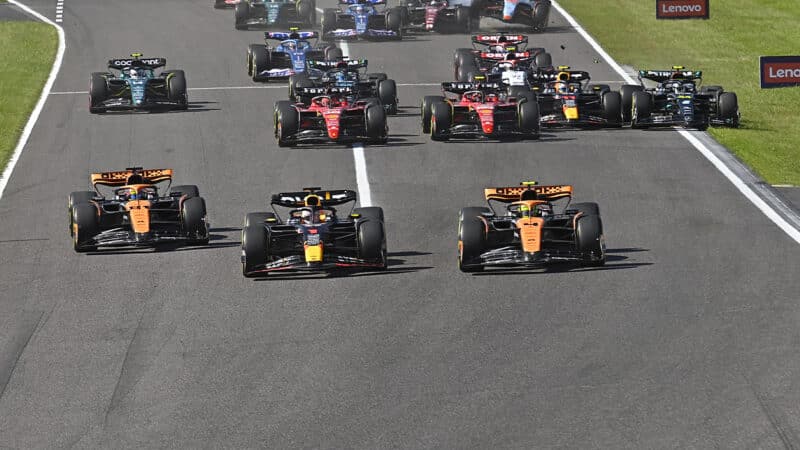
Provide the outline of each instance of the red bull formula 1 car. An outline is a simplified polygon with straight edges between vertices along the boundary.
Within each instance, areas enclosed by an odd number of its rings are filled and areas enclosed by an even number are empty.
[[[543,126],[594,127],[620,127],[622,123],[622,100],[619,92],[612,91],[608,85],[600,84],[595,85],[589,84],[590,76],[588,72],[570,70],[569,66],[559,66],[556,71],[541,71],[532,75],[533,87],[537,94],[537,100],[541,114],[541,122]]]
[[[355,203],[357,196],[353,190],[323,190],[315,186],[300,192],[286,192],[273,195],[271,201],[272,212],[254,212],[246,215],[242,232],[242,267],[244,277],[259,277],[275,272],[298,271],[315,272],[342,269],[363,269],[382,270],[387,267],[387,252],[383,210],[379,207],[364,207],[352,209],[349,214],[341,214],[335,207]],[[279,215],[276,206],[289,210],[284,218]]]
[[[512,97],[501,83],[471,82],[470,83],[452,82],[441,83],[444,96],[424,96],[421,107],[422,125],[423,133],[430,133],[431,140],[442,141],[457,138],[478,139],[482,138],[497,139],[519,138],[528,139],[538,139],[540,130],[540,118],[538,104],[528,96]]]
[[[356,97],[357,91],[355,87],[322,86],[324,87],[296,87],[295,92],[298,98],[311,98],[309,105],[287,101],[276,101],[274,115],[274,131],[279,146],[286,147],[304,143],[343,143],[362,142],[368,144],[382,144],[388,141],[388,128],[385,109],[378,99],[360,99]]]
[[[171,186],[173,174],[172,169],[143,169],[138,166],[121,171],[94,173],[90,176],[93,190],[72,192],[67,199],[70,221],[70,230],[75,251],[84,252],[107,246],[152,246],[168,243],[208,244],[209,230],[205,202],[195,185]],[[158,189],[160,183],[168,183],[166,196]],[[100,187],[114,188],[108,197],[101,191]]]
[[[484,194],[489,207],[469,207],[461,209],[458,220],[458,267],[463,272],[480,272],[486,267],[501,267],[518,266],[534,268],[556,263],[577,263],[590,266],[604,265],[605,261],[605,246],[599,208],[596,203],[571,203],[573,188],[568,185],[539,186],[534,182],[522,182],[521,186],[486,188]],[[563,208],[555,203],[565,199],[567,203]],[[494,209],[497,203],[503,205],[503,209]]]

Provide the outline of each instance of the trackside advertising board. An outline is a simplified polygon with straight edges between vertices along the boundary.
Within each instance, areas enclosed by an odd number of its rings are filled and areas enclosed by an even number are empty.
[[[796,86],[800,85],[800,56],[760,56],[760,74],[761,88],[771,88]]]
[[[656,19],[709,19],[709,0],[656,0]]]

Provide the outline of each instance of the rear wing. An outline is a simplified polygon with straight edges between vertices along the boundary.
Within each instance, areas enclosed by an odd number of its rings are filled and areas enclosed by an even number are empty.
[[[498,91],[504,89],[505,87],[502,83],[496,82],[443,82],[441,84],[443,92],[455,94],[462,94],[466,92],[478,90],[483,91],[491,91],[493,90]]]
[[[590,74],[586,71],[577,71],[570,70],[566,71],[541,71],[535,72],[529,75],[532,80],[541,81],[545,82],[559,80],[559,75],[566,73],[570,76],[568,81],[573,81],[582,82],[590,80]]]
[[[324,207],[335,206],[357,201],[357,193],[352,190],[321,190],[318,188],[308,188],[302,192],[285,192],[271,195],[271,205],[275,205],[290,208],[309,206],[317,206]],[[308,200],[318,200],[318,204],[314,205]]]
[[[495,45],[499,44],[508,45],[513,45],[528,44],[528,36],[524,35],[498,33],[496,34],[489,34],[473,35],[471,39],[473,44],[486,45]]]
[[[112,59],[108,61],[108,68],[120,70],[131,67],[145,67],[150,69],[154,69],[166,66],[166,58],[143,58],[134,57],[130,58],[126,58]]]
[[[348,60],[350,59],[341,59],[343,60],[333,61],[328,60],[324,61],[316,60],[307,60],[307,64],[310,68],[322,70],[339,69],[351,69],[355,70],[363,68],[367,68],[368,60],[364,59]]]
[[[645,79],[657,82],[661,82],[669,80],[700,80],[702,77],[702,71],[676,70],[638,70],[638,76],[640,80]]]
[[[108,186],[124,186],[130,184],[153,184],[172,180],[173,176],[173,169],[143,169],[139,167],[126,168],[124,171],[114,171],[108,172],[92,173],[90,177],[91,183],[95,187],[99,185]],[[131,178],[139,176],[135,183],[130,182]]]
[[[349,86],[321,86],[317,87],[296,87],[296,94],[302,96],[311,96],[334,95],[352,95],[357,93],[356,88]]]
[[[478,53],[480,58],[485,59],[501,60],[512,59],[527,59],[532,57],[532,53],[530,51],[516,52],[484,52],[482,51]]]
[[[265,32],[265,40],[276,40],[299,39],[313,39],[319,37],[319,33],[316,31],[292,31],[288,32]]]
[[[527,186],[501,187],[487,188],[483,191],[487,201],[496,201],[504,203],[510,203],[522,200],[545,200],[549,201],[572,197],[573,189],[572,185],[554,185],[546,186],[531,185]]]
[[[386,0],[339,0],[339,3],[348,5],[355,4],[368,4],[373,5],[386,4]]]

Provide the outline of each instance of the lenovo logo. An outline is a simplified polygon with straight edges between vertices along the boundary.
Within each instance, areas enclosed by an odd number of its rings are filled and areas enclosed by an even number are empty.
[[[795,86],[800,85],[800,56],[762,56],[760,59],[760,70],[761,88],[767,88]]]
[[[656,19],[685,19],[694,18],[709,19],[709,0],[656,0]]]

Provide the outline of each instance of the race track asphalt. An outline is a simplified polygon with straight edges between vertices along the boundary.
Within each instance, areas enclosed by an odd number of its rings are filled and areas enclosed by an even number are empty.
[[[437,86],[408,86],[443,81],[452,77],[452,49],[468,44],[466,35],[416,35],[402,42],[349,44],[350,53],[397,80],[402,114],[390,119],[390,143],[364,149],[372,201],[386,210],[391,266],[385,273],[338,277],[243,279],[239,262],[240,225],[245,212],[263,209],[271,192],[314,186],[356,188],[353,152],[349,147],[278,149],[271,134],[272,104],[286,95],[286,89],[223,89],[254,85],[245,74],[245,45],[260,41],[260,31],[234,31],[232,12],[213,10],[211,0],[65,1],[67,48],[61,73],[0,203],[0,443],[11,448],[91,447],[112,448],[168,447],[363,448],[794,448],[800,445],[799,247],[753,206],[695,150],[674,131],[547,131],[537,143],[434,143],[420,133],[417,105],[424,94],[437,94]],[[574,184],[578,201],[597,201],[602,209],[609,255],[606,267],[596,269],[505,271],[466,276],[456,268],[456,214],[461,207],[482,204],[482,188],[528,180]],[[65,202],[68,192],[85,188],[89,172],[131,166],[174,167],[177,182],[198,184],[208,204],[213,236],[209,247],[157,252],[144,250],[75,254],[69,240]],[[173,113],[88,115],[86,94],[63,94],[87,89],[89,72],[102,70],[107,59],[132,52],[168,57],[170,67],[185,69],[190,88],[224,88],[190,91],[190,111]],[[549,31],[531,39],[552,51],[554,62],[590,71],[597,82],[619,79],[555,12]],[[53,18],[55,1],[32,0],[31,6]]]

